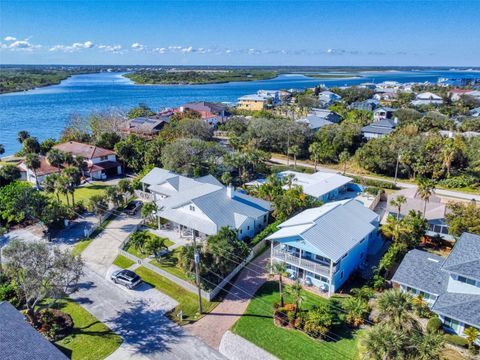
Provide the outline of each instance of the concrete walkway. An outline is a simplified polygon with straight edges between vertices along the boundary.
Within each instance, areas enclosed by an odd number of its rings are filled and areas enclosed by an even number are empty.
[[[251,299],[255,293],[267,279],[267,275],[266,266],[269,260],[270,251],[266,251],[250,263],[240,273],[224,300],[210,313],[192,325],[185,326],[188,332],[198,337],[213,348],[219,349],[221,341],[223,336],[244,313]]]
[[[90,245],[82,252],[82,257],[88,267],[102,276],[105,276],[109,268],[118,254],[118,249],[123,241],[133,232],[136,227],[142,220],[139,215],[134,217],[123,214],[119,214],[116,218],[112,220],[102,232],[98,236],[94,238]]]
[[[245,339],[238,335],[234,334],[230,331],[227,331],[224,335],[221,341],[220,348],[220,353],[226,356],[229,360],[277,360],[279,359],[268,352]]]
[[[465,200],[473,200],[480,201],[480,195],[472,194],[458,191],[441,189],[435,189],[435,194],[437,195]],[[346,175],[354,175],[363,177],[368,179],[384,181],[385,182],[394,183],[394,180],[384,179],[372,176],[357,174],[351,174],[347,173]],[[403,188],[415,188],[418,187],[414,184],[397,181],[397,186]],[[270,162],[286,165],[287,161],[286,159],[271,157]],[[337,170],[320,166],[317,166],[317,171],[320,171],[334,173],[338,173]],[[314,165],[301,161],[297,161],[297,165],[310,168],[314,168]],[[290,159],[290,165],[293,165],[293,161]]]

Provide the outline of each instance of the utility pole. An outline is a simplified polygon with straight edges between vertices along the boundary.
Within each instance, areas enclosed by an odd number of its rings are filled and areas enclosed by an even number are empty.
[[[200,259],[200,255],[198,251],[196,241],[195,231],[192,227],[192,235],[194,250],[194,258],[195,268],[196,282],[198,294],[198,308],[199,314],[203,314],[202,304],[201,293],[200,282],[199,267]]]
[[[397,158],[395,172],[394,183],[395,187],[397,184],[397,180],[398,170],[400,158],[400,153],[399,151]]]

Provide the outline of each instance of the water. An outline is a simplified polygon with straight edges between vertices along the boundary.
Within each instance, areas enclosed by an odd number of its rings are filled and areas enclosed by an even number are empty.
[[[185,102],[196,101],[236,102],[240,96],[253,93],[260,89],[270,90],[312,87],[321,83],[331,86],[353,85],[368,81],[380,82],[388,80],[403,82],[436,82],[439,77],[457,77],[480,76],[479,72],[453,71],[417,71],[389,72],[364,72],[360,78],[326,79],[316,79],[298,75],[283,75],[271,80],[204,85],[136,85],[118,73],[104,73],[73,76],[60,84],[24,92],[0,95],[0,143],[5,145],[6,155],[12,154],[20,149],[20,145],[15,138],[19,130],[26,130],[41,140],[51,137],[58,138],[68,119],[73,114],[85,115],[93,111],[101,111],[112,107],[126,110],[140,103],[145,103],[153,109],[178,106]]]

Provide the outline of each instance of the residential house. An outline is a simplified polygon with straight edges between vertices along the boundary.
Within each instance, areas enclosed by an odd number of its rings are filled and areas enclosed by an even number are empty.
[[[138,135],[142,137],[150,138],[155,136],[163,129],[165,125],[169,123],[169,116],[161,117],[154,116],[156,117],[140,117],[132,119],[127,121],[125,125],[122,129],[122,132],[129,134],[134,134]]]
[[[361,129],[363,136],[367,139],[377,138],[385,136],[389,134],[394,131],[397,125],[397,121],[390,119],[385,119],[381,120],[375,121]]]
[[[367,100],[359,102],[354,102],[348,106],[349,109],[354,110],[360,110],[373,111],[379,105],[379,101],[375,99],[367,99]]]
[[[243,110],[258,111],[262,110],[271,105],[272,101],[272,99],[267,97],[258,95],[257,94],[253,94],[251,95],[246,95],[239,98],[239,102],[238,103],[237,108]]]
[[[392,279],[393,284],[404,291],[423,298],[427,303],[432,311],[438,315],[444,326],[445,330],[464,337],[464,330],[468,327],[474,327],[480,330],[480,236],[465,232],[457,241],[451,252],[446,258],[416,249],[408,252],[398,268]],[[480,337],[476,342],[480,344]]]
[[[453,89],[448,91],[448,96],[453,102],[458,101],[463,97],[461,96],[467,95],[472,92],[472,90],[466,89]]]
[[[480,117],[480,107],[478,107],[473,109],[469,112],[470,117],[471,116],[474,117]]]
[[[236,230],[240,239],[252,238],[267,225],[271,206],[269,202],[247,195],[241,191],[237,191],[231,186],[225,187],[214,177],[210,175],[197,178],[191,178],[177,174],[161,168],[153,168],[141,181],[143,191],[150,193],[153,201],[157,204],[158,208],[156,215],[163,227],[174,230],[179,232],[181,236],[190,237],[194,235],[202,239],[215,234],[223,227],[229,227]]]
[[[36,330],[26,321],[24,316],[12,305],[7,300],[0,303],[0,350],[1,358],[7,360],[67,360],[68,358],[54,345]]]
[[[385,91],[383,92],[379,92],[374,95],[373,98],[378,101],[386,103],[391,102],[397,99],[398,97],[398,93],[393,91]]]
[[[41,185],[47,176],[54,173],[60,173],[61,169],[50,164],[45,156],[39,154],[40,167],[34,171],[26,166],[24,161],[20,162],[17,166],[19,168],[21,176],[21,180],[27,181],[33,184],[37,184]]]
[[[228,110],[228,106],[220,103],[216,103],[210,102],[203,101],[199,102],[192,102],[184,104],[173,111],[182,113],[188,110],[194,111],[200,114],[202,119],[211,125],[217,126],[217,124],[225,122],[230,115]]]
[[[417,94],[415,98],[411,103],[411,104],[415,106],[428,105],[439,105],[443,104],[443,100],[442,97],[437,95],[430,92],[425,92],[423,93]]]
[[[330,91],[323,91],[319,93],[318,98],[320,102],[323,107],[327,107],[341,100],[341,96],[334,93]]]
[[[416,188],[408,188],[396,192],[389,197],[389,202],[386,209],[385,216],[382,222],[386,221],[386,216],[390,215],[397,216],[398,212],[398,207],[390,205],[390,200],[396,200],[398,196],[403,195],[406,199],[406,203],[401,206],[399,217],[401,218],[407,215],[412,210],[416,212],[421,212],[424,216],[428,223],[429,228],[426,235],[431,237],[440,236],[446,240],[453,240],[452,236],[448,234],[448,224],[446,223],[445,216],[447,212],[446,204],[442,203],[440,198],[433,194],[426,203],[426,208],[425,206],[425,202],[417,193]]]
[[[340,115],[332,111],[325,109],[315,109],[314,107],[306,117],[297,120],[297,122],[306,123],[309,127],[311,129],[315,131],[319,130],[322,126],[330,125],[335,123],[339,123],[341,119]]]
[[[318,287],[329,295],[335,293],[345,282],[355,270],[364,268],[367,256],[378,252],[382,245],[382,241],[378,233],[379,216],[360,202],[353,199],[329,203],[317,208],[308,209],[284,222],[278,226],[279,230],[266,238],[271,241],[271,262],[284,262],[287,266],[291,278],[301,279],[305,285]]]
[[[387,119],[391,119],[393,118],[393,114],[397,110],[389,107],[380,107],[376,109],[375,109],[373,113],[374,122],[375,121],[377,121]]]
[[[56,149],[62,152],[69,153],[74,157],[81,157],[87,162],[87,170],[85,175],[90,177],[92,179],[99,180],[103,180],[113,176],[121,175],[123,172],[123,166],[117,161],[116,154],[114,151],[93,145],[81,143],[73,141],[63,143],[52,146]]]

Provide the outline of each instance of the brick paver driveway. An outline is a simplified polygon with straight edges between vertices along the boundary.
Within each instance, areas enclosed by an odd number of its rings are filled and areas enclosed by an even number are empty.
[[[244,313],[251,299],[259,288],[267,279],[267,275],[266,266],[269,260],[270,252],[267,250],[246,266],[249,268],[244,268],[240,273],[225,299],[210,313],[195,323],[191,325],[186,326],[187,331],[198,337],[215,349],[219,349],[220,343],[223,336]]]

